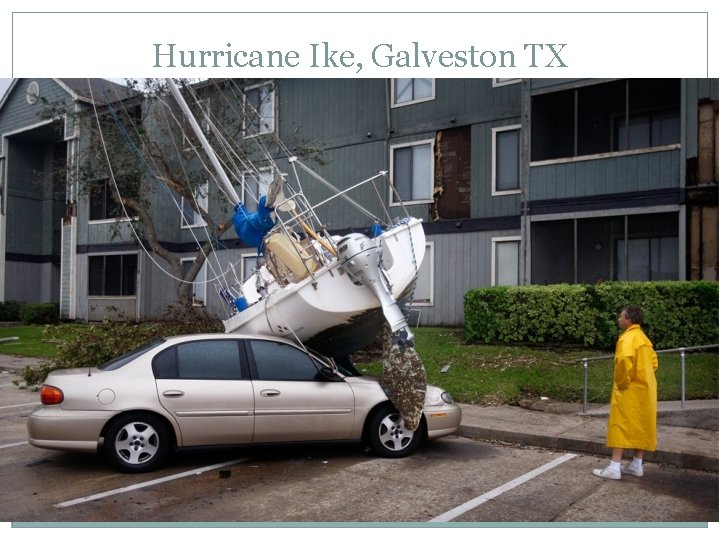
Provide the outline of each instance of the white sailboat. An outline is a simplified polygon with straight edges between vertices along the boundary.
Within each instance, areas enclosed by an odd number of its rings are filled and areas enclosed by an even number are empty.
[[[173,80],[166,78],[166,84],[183,113],[183,119],[176,118],[169,103],[164,102],[160,91],[156,108],[169,113],[160,124],[170,126],[166,148],[145,140],[141,130],[136,143],[110,103],[108,109],[119,138],[127,145],[130,160],[139,155],[143,174],[158,181],[171,194],[182,193],[183,201],[196,194],[186,167],[172,169],[162,150],[174,151],[176,162],[182,162],[183,153],[187,151],[197,167],[209,173],[234,209],[232,224],[244,245],[257,248],[257,265],[250,275],[237,279],[239,261],[230,261],[228,270],[222,270],[216,247],[220,245],[219,235],[227,230],[224,224],[205,227],[206,239],[202,243],[194,236],[202,253],[193,263],[195,269],[212,260],[213,280],[227,314],[223,321],[226,332],[288,337],[351,368],[350,354],[383,337],[381,384],[409,430],[421,426],[426,389],[426,373],[414,346],[414,337],[406,318],[425,251],[425,240],[422,221],[405,213],[404,218],[393,218],[382,193],[388,194],[385,171],[341,189],[312,170],[271,133],[250,138],[271,174],[263,174],[243,149],[232,143],[234,134],[221,130],[191,86],[186,87],[202,117],[202,128]],[[361,212],[372,225],[367,233],[329,234],[319,217],[319,207],[332,203],[333,212],[340,201]],[[258,206],[250,211],[235,189],[244,184],[246,173],[258,180],[258,192],[249,196]],[[230,95],[218,105],[245,122],[244,111],[236,111],[237,102],[245,103],[245,96],[232,96],[233,80],[227,81]],[[110,177],[122,203],[120,192],[96,109],[99,138]],[[332,194],[319,201],[310,201],[303,188],[310,181],[321,183]],[[158,242],[145,208],[136,202],[136,210],[145,213],[145,225],[153,238],[152,249],[160,253],[168,251]],[[204,152],[198,152],[184,129],[189,124]],[[274,154],[265,145],[268,141],[282,154],[282,171]],[[193,283],[169,273],[158,265],[159,269],[186,287]],[[209,143],[205,131],[213,133],[217,151]],[[384,213],[382,219],[367,209],[368,204]],[[130,125],[134,120],[134,109],[125,114]],[[141,236],[130,226],[139,244],[145,249]],[[201,208],[196,198],[190,207]],[[158,149],[163,155],[156,154],[145,149]],[[175,260],[165,253],[167,263]],[[150,131],[158,125],[150,121]],[[226,167],[236,183],[231,183]],[[125,217],[132,223],[124,206]]]
[[[371,343],[386,321],[393,334],[393,343],[403,350],[414,345],[413,334],[405,317],[425,250],[425,238],[421,220],[409,216],[399,220],[386,219],[386,227],[381,226],[377,217],[372,236],[355,232],[342,236],[327,234],[314,210],[332,200],[340,198],[361,209],[351,196],[352,190],[384,176],[383,172],[342,191],[312,172],[293,155],[288,159],[293,169],[305,169],[335,192],[332,197],[311,204],[298,184],[294,186],[279,174],[275,175],[267,194],[259,200],[257,212],[248,212],[240,200],[222,166],[173,80],[167,78],[167,83],[210,159],[218,180],[230,202],[235,206],[234,228],[247,244],[257,246],[265,261],[245,280],[221,289],[220,293],[230,309],[230,314],[223,322],[227,333],[253,333],[293,338],[326,355],[340,358]]]

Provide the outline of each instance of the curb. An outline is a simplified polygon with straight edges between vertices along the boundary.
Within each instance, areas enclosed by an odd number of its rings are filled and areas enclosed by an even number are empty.
[[[461,425],[455,435],[463,437],[491,442],[504,442],[567,451],[609,456],[610,452],[603,442],[564,437],[551,436],[523,433]],[[660,463],[687,468],[718,472],[718,457],[711,457],[706,455],[657,450],[653,452],[646,452],[644,459],[651,462]]]

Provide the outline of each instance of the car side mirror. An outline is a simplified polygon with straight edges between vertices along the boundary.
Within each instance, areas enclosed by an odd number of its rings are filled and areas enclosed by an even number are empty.
[[[336,373],[333,369],[328,366],[322,366],[319,371],[323,378],[330,381],[336,382],[345,380],[341,376]]]

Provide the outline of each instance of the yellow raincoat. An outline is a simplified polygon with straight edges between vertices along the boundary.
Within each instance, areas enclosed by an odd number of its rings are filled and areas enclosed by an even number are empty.
[[[655,375],[658,365],[658,359],[651,343],[638,324],[633,324],[620,335],[616,345],[613,387],[610,402],[607,437],[607,447],[612,448],[625,448],[652,451],[656,450],[657,440],[656,427],[657,405],[657,383]]]

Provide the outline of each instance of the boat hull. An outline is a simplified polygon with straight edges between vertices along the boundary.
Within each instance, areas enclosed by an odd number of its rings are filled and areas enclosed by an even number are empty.
[[[385,320],[378,299],[368,287],[354,283],[338,261],[334,261],[298,283],[288,285],[271,293],[265,298],[233,316],[225,321],[226,333],[252,333],[295,338],[324,354],[336,357],[344,356],[369,344],[378,334]],[[425,237],[421,220],[411,218],[405,223],[396,226],[386,231],[375,240],[382,251],[382,266],[389,281],[389,292],[403,310],[407,312],[417,274],[423,259],[425,248]]]

